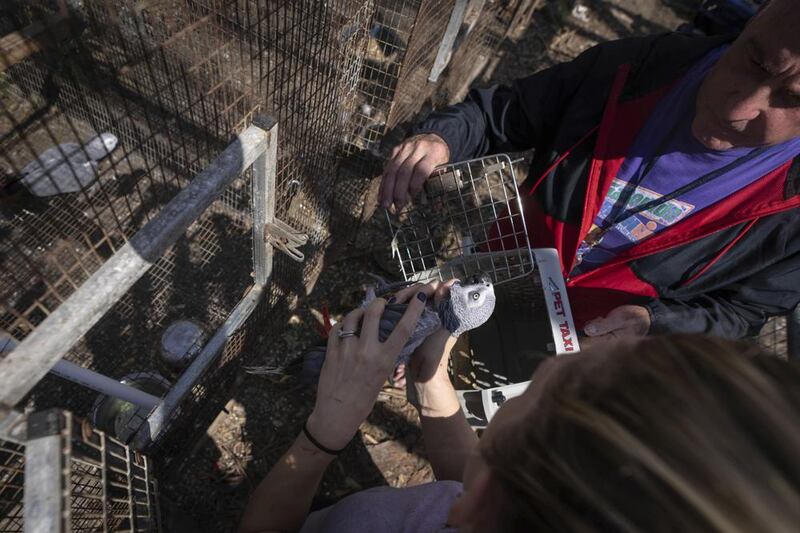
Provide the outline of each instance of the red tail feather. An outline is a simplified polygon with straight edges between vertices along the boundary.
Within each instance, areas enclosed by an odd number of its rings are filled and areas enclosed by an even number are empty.
[[[322,334],[323,338],[327,338],[332,330],[332,324],[329,311],[327,305],[323,305],[321,309],[323,318],[323,323],[320,327]]]

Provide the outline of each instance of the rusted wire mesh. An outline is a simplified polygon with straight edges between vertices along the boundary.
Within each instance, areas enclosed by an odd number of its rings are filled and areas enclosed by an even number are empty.
[[[260,2],[199,2],[175,0],[148,4],[89,2],[69,17],[70,23],[82,25],[77,37],[69,38],[56,62],[46,54],[35,55],[5,71],[8,97],[3,99],[4,133],[1,152],[6,192],[16,196],[4,198],[3,281],[4,312],[0,326],[21,340],[117,248],[155,214],[194,174],[200,171],[259,110],[273,110],[283,125],[278,186],[278,214],[311,225],[318,243],[326,238],[319,221],[327,211],[325,190],[341,120],[336,102],[347,98],[358,72],[341,72],[363,41],[363,6],[343,1],[339,9],[318,11],[310,4],[286,6]],[[20,184],[25,165],[48,147],[66,142],[85,143],[94,134],[108,130],[119,138],[119,148],[98,166],[95,184],[73,194],[45,199],[33,197]],[[246,225],[247,205],[244,201],[245,180],[225,194],[232,222]]]
[[[23,529],[23,496],[24,474],[24,446],[0,439],[0,533],[21,533]]]
[[[50,497],[63,499],[59,507],[63,510],[61,531],[122,531],[154,533],[160,531],[158,495],[158,488],[149,459],[120,442],[91,427],[88,423],[72,416],[68,411],[57,415],[59,424],[52,427],[53,435],[61,444],[56,451],[60,457],[37,457],[32,462],[39,464],[41,459],[56,465],[53,474],[62,477],[62,490]],[[24,481],[26,469],[26,446],[0,439],[0,533],[18,533],[24,531]]]
[[[159,532],[158,494],[157,487],[149,460],[122,443],[82,423],[65,412],[66,422],[64,440],[69,479],[65,480],[69,501],[69,520],[71,531],[126,530],[140,532]]]
[[[366,198],[361,210],[348,214],[364,220],[374,213],[368,194],[370,184],[375,185],[374,177],[379,174],[385,158],[394,146],[405,137],[416,118],[436,107],[463,99],[475,79],[488,77],[496,64],[498,47],[505,36],[527,21],[537,0],[513,0],[502,2],[469,1],[445,72],[435,83],[428,80],[453,9],[456,4],[455,0],[438,1],[416,0],[376,0],[375,12],[371,20],[363,68],[350,123],[345,134],[346,156],[340,164],[335,198]],[[342,231],[358,231],[358,224]],[[334,215],[347,209],[334,209]]]

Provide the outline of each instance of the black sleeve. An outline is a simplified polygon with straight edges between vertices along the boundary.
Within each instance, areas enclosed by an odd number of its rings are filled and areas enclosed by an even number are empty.
[[[768,267],[744,281],[719,290],[689,299],[663,299],[653,300],[646,304],[651,316],[651,334],[684,333],[705,333],[728,338],[740,338],[756,335],[770,317],[790,313],[800,303],[800,256],[795,256]]]
[[[581,135],[599,122],[618,67],[624,63],[633,66],[625,86],[635,94],[643,94],[672,82],[710,50],[728,41],[731,37],[699,37],[681,33],[666,33],[657,35],[622,39],[601,43],[590,48],[571,61],[559,64],[513,82],[510,86],[494,86],[483,89],[473,89],[464,102],[436,111],[414,129],[412,133],[436,133],[447,141],[453,162],[497,152],[526,150],[532,148],[549,148],[563,122],[577,121],[588,127],[580,131]]]
[[[434,133],[442,137],[449,146],[451,161],[459,161],[502,151],[519,151],[542,146],[549,143],[569,102],[585,81],[601,52],[601,45],[591,48],[572,61],[554,66],[522,79],[516,80],[509,86],[496,85],[488,88],[472,89],[464,102],[434,112],[413,130],[413,134]]]

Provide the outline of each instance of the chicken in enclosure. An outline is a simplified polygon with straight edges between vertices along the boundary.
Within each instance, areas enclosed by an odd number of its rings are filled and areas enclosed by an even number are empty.
[[[407,363],[412,353],[430,335],[442,327],[456,337],[485,323],[493,313],[496,301],[493,283],[486,274],[478,274],[456,282],[450,287],[449,295],[437,304],[430,300],[426,303],[426,307],[419,319],[414,331],[398,356],[396,364]],[[326,341],[323,339],[312,347],[305,355],[300,375],[302,380],[308,382],[316,382],[322,369],[326,351]],[[379,326],[379,339],[383,342],[389,337],[407,309],[407,304],[388,303],[385,307]],[[408,285],[408,282],[390,284],[380,280],[376,287],[369,287],[361,307],[367,307],[375,298],[380,297],[390,300],[394,292]]]

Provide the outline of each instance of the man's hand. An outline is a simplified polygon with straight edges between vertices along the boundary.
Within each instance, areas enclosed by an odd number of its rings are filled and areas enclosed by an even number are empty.
[[[411,197],[419,193],[424,183],[428,179],[435,168],[448,162],[450,157],[448,144],[436,134],[422,134],[407,139],[399,145],[395,147],[390,158],[385,166],[378,198],[381,206],[388,209],[393,203],[399,208],[410,202]]]
[[[587,344],[592,345],[603,342],[612,341],[622,338],[631,338],[644,336],[649,332],[651,322],[649,312],[645,307],[636,305],[623,305],[612,310],[607,316],[595,319],[586,324],[584,330],[589,339]]]

